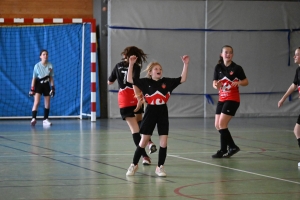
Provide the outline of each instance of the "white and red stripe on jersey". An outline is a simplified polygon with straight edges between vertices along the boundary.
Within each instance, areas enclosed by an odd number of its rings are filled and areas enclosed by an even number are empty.
[[[151,105],[159,105],[166,104],[170,96],[170,92],[169,92],[165,95],[164,95],[158,91],[155,92],[155,93],[151,95],[147,94],[145,95],[145,99],[148,104]]]
[[[238,82],[239,80],[240,79],[236,78],[232,81],[230,80],[226,77],[218,81],[222,83],[222,85],[219,90],[219,101],[224,102],[222,101],[230,100],[240,102],[239,87],[237,86],[232,86],[233,81],[234,82]]]
[[[240,102],[239,86],[233,88],[232,83],[235,82],[239,82],[237,81],[246,79],[246,76],[244,72],[242,67],[233,62],[228,66],[226,66],[222,63],[216,65],[214,73],[214,80],[222,83],[222,85],[220,89],[219,90],[219,101],[223,102],[229,100]]]
[[[161,105],[166,104],[169,99],[170,95],[175,88],[180,84],[181,78],[182,77],[174,78],[168,78],[164,77],[161,79],[156,81],[152,79],[148,78],[137,79],[133,78],[134,85],[135,85],[141,90],[144,95],[146,102],[150,105]]]

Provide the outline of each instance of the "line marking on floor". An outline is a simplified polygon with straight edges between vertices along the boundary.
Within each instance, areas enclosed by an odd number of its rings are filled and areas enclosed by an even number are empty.
[[[250,174],[263,177],[273,179],[282,181],[287,182],[288,182],[300,185],[300,182],[297,182],[288,180],[275,177],[265,175],[252,172],[238,169],[228,167],[215,164],[210,163],[197,160],[187,158],[179,156],[173,155],[168,154],[168,156],[181,159],[190,161],[195,162],[196,162],[209,165],[222,168],[229,169],[235,171],[237,171]]]

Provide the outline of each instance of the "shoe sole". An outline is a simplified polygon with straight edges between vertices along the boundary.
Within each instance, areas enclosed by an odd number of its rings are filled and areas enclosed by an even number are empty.
[[[147,162],[143,163],[143,165],[148,166],[152,164],[150,163],[145,163]]]
[[[157,151],[156,145],[152,145],[150,149],[149,154],[151,154]]]
[[[154,172],[160,177],[166,177],[166,174],[161,175],[161,174]]]
[[[222,157],[226,158],[229,158],[234,155],[240,151],[240,149],[238,150],[234,153],[230,155],[228,154]]]
[[[212,158],[221,158],[219,159],[223,158],[227,158],[225,156],[221,157],[216,157],[212,156]]]

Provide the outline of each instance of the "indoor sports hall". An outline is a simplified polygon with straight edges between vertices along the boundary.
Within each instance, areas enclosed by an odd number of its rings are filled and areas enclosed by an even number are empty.
[[[294,129],[299,113],[299,94],[296,88],[278,109],[278,103],[293,82],[298,65],[295,58],[295,50],[300,47],[300,0],[254,0],[71,0],[54,0],[45,2],[37,1],[7,0],[0,3],[0,83],[2,87],[0,102],[0,200],[21,199],[37,200],[130,199],[163,199],[239,200],[300,199],[300,150]],[[167,177],[159,177],[155,172],[159,157],[159,138],[156,128],[151,139],[157,146],[158,151],[149,155],[152,163],[146,167],[140,158],[135,176],[125,176],[132,161],[136,148],[128,123],[121,118],[118,100],[119,87],[117,82],[108,86],[108,78],[118,62],[122,60],[122,50],[129,46],[135,46],[142,49],[147,55],[147,62],[142,65],[140,78],[147,76],[144,70],[150,62],[159,62],[163,69],[163,77],[181,77],[183,66],[181,56],[188,55],[190,59],[187,80],[173,91],[168,102],[169,130],[166,161],[164,165]],[[242,67],[249,82],[246,87],[239,86],[240,106],[228,126],[233,139],[241,150],[229,158],[211,158],[220,148],[220,134],[215,127],[215,115],[220,93],[213,86],[214,73],[224,45],[231,45],[233,52],[233,61]],[[31,125],[33,104],[36,96],[32,95],[32,82],[34,67],[41,59],[39,54],[42,49],[47,49],[49,61],[53,64],[55,95],[50,101],[50,111],[45,109],[47,103],[42,96],[37,113],[36,124]],[[48,112],[52,126],[43,125],[43,116]]]

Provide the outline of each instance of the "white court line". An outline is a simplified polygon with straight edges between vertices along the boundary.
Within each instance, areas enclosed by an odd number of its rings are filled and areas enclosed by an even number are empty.
[[[222,168],[228,169],[241,172],[250,174],[263,177],[273,179],[291,183],[298,184],[300,185],[300,182],[297,182],[284,179],[274,177],[261,174],[256,173],[243,170],[241,170],[233,168],[223,166],[215,164],[210,163],[197,160],[186,158],[180,156],[172,155],[168,154],[168,156],[181,159],[191,161],[200,163],[209,165]]]

